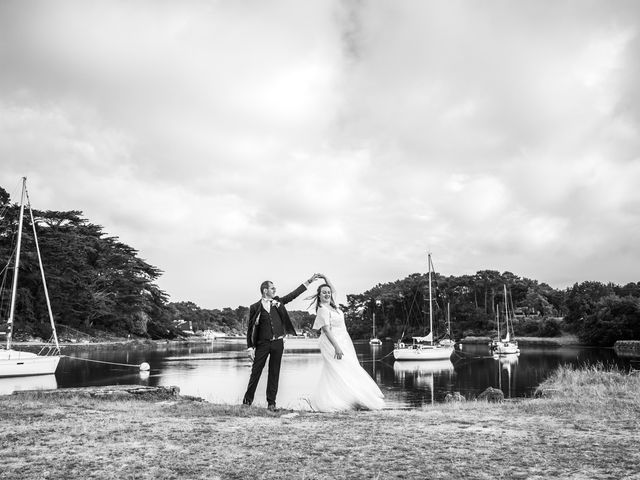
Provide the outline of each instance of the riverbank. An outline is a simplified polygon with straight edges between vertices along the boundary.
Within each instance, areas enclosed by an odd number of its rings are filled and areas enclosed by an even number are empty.
[[[76,339],[59,342],[61,347],[74,347],[83,346],[94,347],[118,345],[130,345],[153,346],[171,344],[208,343],[218,341],[246,341],[244,336],[235,337],[227,336],[214,339],[197,336],[191,336],[177,339],[170,339],[154,340],[142,338],[113,338],[108,340],[97,338],[78,340]],[[518,337],[518,343],[522,346],[550,346],[554,347],[571,346],[583,346],[575,335],[566,334],[560,337]],[[491,340],[490,337],[480,336],[468,336],[459,341],[462,344],[473,344],[488,345]],[[46,343],[41,341],[24,341],[20,342],[14,341],[13,345],[17,347],[40,347]],[[287,339],[300,344],[307,343],[311,344],[318,338],[298,336]]]
[[[0,478],[41,479],[45,478],[228,479],[446,479],[551,479],[607,479],[638,478],[640,431],[640,377],[598,367],[585,370],[560,369],[539,388],[539,398],[496,404],[472,401],[460,403],[439,404],[416,411],[357,412],[329,414],[284,411],[270,412],[262,408],[210,404],[180,397],[151,400],[89,398],[31,393],[0,397],[0,420],[11,428],[0,431],[3,459]]]
[[[155,340],[140,338],[116,338],[108,340],[95,339],[91,340],[69,341],[59,341],[60,347],[98,347],[123,346],[150,346],[148,347],[163,346],[169,344],[194,344],[209,343],[213,341],[224,341],[228,340],[233,341],[240,340],[244,340],[244,337],[225,337],[214,340],[201,337],[187,337],[178,339],[169,339]],[[35,348],[51,344],[38,341],[29,341],[17,342],[15,341],[11,344],[18,349],[22,347],[31,347]]]
[[[565,334],[559,337],[518,337],[517,339],[519,346],[539,346],[552,347],[575,346],[584,346],[575,335]],[[459,342],[462,344],[477,344],[488,345],[491,341],[491,337],[481,336],[469,336],[464,338]]]
[[[624,357],[633,358],[640,358],[640,341],[636,340],[627,340],[623,341],[616,341],[614,345],[614,349],[617,355]]]

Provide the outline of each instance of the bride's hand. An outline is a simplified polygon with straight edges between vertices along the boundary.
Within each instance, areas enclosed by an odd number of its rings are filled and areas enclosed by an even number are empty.
[[[336,348],[334,358],[338,359],[339,360],[343,357],[343,353],[341,349],[340,348]]]

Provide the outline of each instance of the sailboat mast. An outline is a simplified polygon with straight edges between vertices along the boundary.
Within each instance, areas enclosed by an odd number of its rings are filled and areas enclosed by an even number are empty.
[[[43,263],[41,257],[34,218],[32,211],[28,192],[25,184],[25,193],[32,225],[35,245],[38,258],[41,275],[46,303],[54,340],[57,349],[59,349],[59,344],[54,320],[50,300],[45,276]]]
[[[506,284],[503,285],[504,289],[505,313],[505,319],[506,341],[510,341],[509,328],[509,321],[508,306],[507,293]]]
[[[24,203],[26,183],[26,177],[23,177],[23,183],[22,188],[20,209],[17,241],[13,280],[11,300],[10,309],[10,313],[8,323],[7,350],[10,350],[11,346],[16,299],[18,280],[19,265],[21,245],[22,231],[24,211]]]
[[[375,309],[372,316],[372,318],[373,334],[373,338],[376,338],[375,327]]]
[[[432,309],[432,283],[431,274],[432,270],[431,255],[432,254],[428,253],[428,274],[429,296],[429,313],[430,327],[431,345],[433,345],[433,323],[432,319],[433,315]]]

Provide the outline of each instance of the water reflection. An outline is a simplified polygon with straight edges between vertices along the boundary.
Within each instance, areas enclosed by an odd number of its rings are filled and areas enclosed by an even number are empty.
[[[449,360],[440,360],[436,361],[394,361],[393,368],[396,381],[406,389],[413,389],[428,390],[430,395],[430,403],[434,404],[436,388],[435,383],[437,381],[440,387],[451,384],[451,378],[454,371],[454,364]]]
[[[381,359],[382,344],[369,344],[370,351],[371,353],[371,357],[372,371],[370,372],[373,379],[379,384],[381,383],[381,377],[380,372],[376,371],[380,357]]]
[[[394,372],[398,381],[405,382],[409,377],[420,383],[419,379],[426,377],[433,378],[433,373],[444,372],[452,372],[454,369],[453,363],[447,359],[448,360],[425,361],[395,361],[393,365]]]
[[[35,390],[40,390],[57,389],[57,382],[54,374],[50,374],[48,375],[27,376],[21,377],[6,377],[0,378],[0,395],[8,395],[16,391]]]
[[[153,367],[150,380],[156,385],[166,386],[179,385],[182,394],[200,397],[215,403],[223,403],[240,404],[246,389],[251,369],[251,362],[246,353],[244,345],[234,351],[210,352],[194,351],[188,356],[171,356],[163,360],[160,364],[161,375],[153,376]],[[320,353],[298,353],[296,349],[285,352],[281,369],[277,402],[282,407],[297,409],[309,409],[308,400],[318,380],[322,361]],[[257,388],[254,404],[260,406],[266,406],[266,386],[268,375],[268,366],[265,366]]]
[[[17,389],[129,384],[155,386],[178,386],[183,394],[197,396],[216,403],[239,404],[246,388],[251,366],[243,340],[218,341],[196,344],[159,343],[155,344],[79,347],[64,347],[63,354],[69,356],[62,358],[55,376],[20,379],[0,379],[0,393],[6,394]],[[618,358],[612,349],[523,347],[519,356],[502,356],[495,358],[489,354],[487,345],[465,345],[463,351],[457,351],[450,361],[393,361],[393,343],[385,342],[380,347],[364,341],[354,343],[360,363],[380,387],[390,408],[414,408],[442,401],[448,393],[459,392],[468,399],[474,398],[488,387],[500,388],[508,399],[531,396],[536,387],[560,364],[582,365],[600,362],[628,368],[629,360]],[[283,358],[277,404],[285,408],[308,408],[307,400],[315,389],[322,366],[322,359],[317,349],[317,339],[307,339],[302,342],[290,344]],[[266,405],[265,396],[267,373],[265,368],[256,395],[255,405]],[[138,367],[144,361],[151,365],[150,372],[140,372]],[[132,366],[90,362],[86,360],[128,364]]]
[[[498,362],[498,388],[503,391],[505,398],[512,398],[512,374],[515,382],[515,375],[519,358],[519,352],[514,354],[494,355],[493,358]],[[506,372],[506,380],[503,385],[503,377]]]

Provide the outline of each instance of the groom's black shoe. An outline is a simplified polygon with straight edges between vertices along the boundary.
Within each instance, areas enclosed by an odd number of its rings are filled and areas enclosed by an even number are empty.
[[[267,408],[269,410],[267,411],[271,411],[274,412],[278,410],[275,404],[269,404]]]

